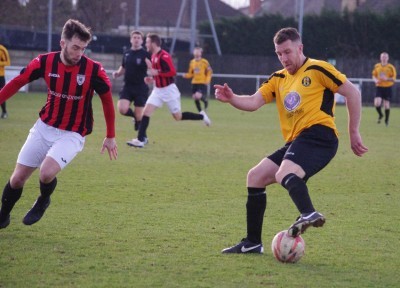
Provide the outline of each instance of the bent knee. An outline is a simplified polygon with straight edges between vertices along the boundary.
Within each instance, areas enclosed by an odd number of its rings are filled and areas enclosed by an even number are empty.
[[[247,175],[247,183],[248,187],[264,187],[268,185],[277,182],[275,181],[275,177],[274,175],[270,175],[270,173],[262,171],[260,170],[255,167],[251,169],[250,169]]]

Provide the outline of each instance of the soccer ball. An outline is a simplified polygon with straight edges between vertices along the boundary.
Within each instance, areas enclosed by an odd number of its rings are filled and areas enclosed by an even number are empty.
[[[294,238],[290,236],[286,229],[276,234],[272,241],[271,248],[275,258],[279,261],[285,263],[295,263],[301,259],[305,252],[305,244],[304,240],[300,235]]]

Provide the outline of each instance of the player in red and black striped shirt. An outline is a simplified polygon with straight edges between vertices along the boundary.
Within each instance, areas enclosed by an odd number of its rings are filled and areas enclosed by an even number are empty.
[[[102,146],[101,153],[107,150],[111,160],[117,158],[117,147],[115,139],[115,115],[110,82],[101,64],[83,55],[91,39],[91,30],[78,21],[70,19],[65,23],[60,40],[61,51],[40,55],[29,63],[21,72],[21,74],[8,83],[0,92],[0,104],[15,94],[23,85],[43,77],[47,85],[47,101],[40,111],[39,116],[18,156],[17,163],[14,171],[3,191],[0,215],[0,229],[8,226],[10,222],[10,213],[13,207],[20,197],[25,183],[35,170],[40,167],[39,177],[40,187],[40,195],[31,209],[22,220],[24,224],[31,225],[40,220],[50,203],[50,196],[56,188],[57,182],[56,175],[83,149],[86,135],[91,134],[93,127],[93,120],[92,99],[95,91],[100,96],[107,127],[107,133]]]
[[[155,84],[153,89],[146,103],[143,113],[142,121],[139,128],[138,137],[127,142],[127,145],[142,148],[148,142],[146,133],[151,116],[156,109],[162,107],[164,103],[167,105],[174,119],[178,121],[183,120],[203,120],[207,127],[212,123],[204,111],[199,113],[185,112],[181,112],[180,93],[174,81],[174,77],[176,74],[176,70],[172,61],[172,58],[169,53],[161,48],[161,38],[156,34],[148,34],[146,38],[146,46],[148,51],[152,53],[151,64],[152,68],[148,70],[149,76],[144,79],[147,84]]]

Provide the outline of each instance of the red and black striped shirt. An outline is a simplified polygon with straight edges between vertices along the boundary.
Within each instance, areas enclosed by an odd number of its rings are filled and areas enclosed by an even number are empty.
[[[160,88],[165,87],[173,83],[174,83],[174,77],[176,74],[176,70],[174,66],[172,58],[168,52],[162,49],[157,53],[152,55],[151,60],[152,64],[152,68],[157,70],[158,71],[158,75],[154,77],[156,87]]]
[[[111,83],[105,71],[100,63],[96,62],[85,56],[83,56],[77,65],[71,66],[67,66],[62,63],[60,56],[60,52],[54,52],[40,55],[29,63],[26,68],[22,70],[20,75],[16,77],[5,87],[0,91],[0,103],[15,94],[19,88],[28,83],[40,78],[44,79],[48,87],[47,100],[45,104],[40,111],[39,115],[42,121],[47,124],[58,129],[76,132],[84,136],[90,134],[93,128],[93,120],[92,99],[95,91],[100,95],[102,102],[107,125],[107,137],[111,138],[115,137],[115,131],[114,122],[115,118],[114,109],[111,92]]]

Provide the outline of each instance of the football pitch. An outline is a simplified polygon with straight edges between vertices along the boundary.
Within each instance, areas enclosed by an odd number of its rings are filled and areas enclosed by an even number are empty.
[[[306,245],[306,255],[297,264],[283,264],[274,259],[270,249],[271,241],[276,233],[289,227],[298,215],[297,211],[288,194],[280,185],[272,185],[267,191],[268,197],[263,229],[264,255],[224,255],[219,252],[245,238],[246,173],[265,155],[282,146],[283,142],[278,124],[276,108],[272,103],[253,113],[240,111],[211,99],[209,115],[213,122],[211,127],[207,127],[200,121],[174,121],[165,107],[157,111],[151,119],[148,131],[149,143],[144,149],[128,147],[124,141],[136,137],[131,120],[116,113],[116,127],[119,156],[117,161],[110,161],[107,155],[99,154],[105,133],[105,126],[100,99],[94,98],[95,121],[94,132],[86,138],[85,149],[58,176],[58,186],[52,197],[52,202],[41,221],[31,226],[24,226],[21,221],[39,194],[38,172],[34,173],[24,188],[24,193],[12,212],[10,225],[0,232],[0,287],[301,287],[400,287],[400,254],[398,250],[400,238],[400,186],[398,181],[400,168],[398,145],[400,126],[400,108],[392,108],[390,125],[376,124],[377,114],[373,107],[363,107],[361,130],[364,143],[370,151],[360,159],[352,154],[347,133],[347,112],[344,106],[337,106],[336,115],[340,136],[339,152],[329,166],[308,181],[308,185],[315,207],[327,217],[324,228],[311,228],[303,235]],[[45,100],[43,92],[14,95],[7,103],[9,119],[0,119],[0,193],[11,175],[19,151]],[[188,98],[182,98],[182,111],[195,111],[194,102]]]

